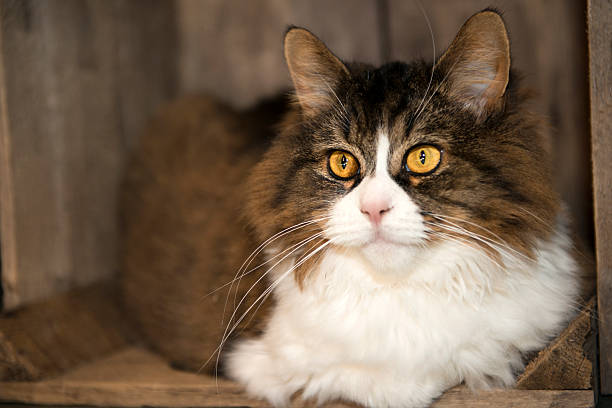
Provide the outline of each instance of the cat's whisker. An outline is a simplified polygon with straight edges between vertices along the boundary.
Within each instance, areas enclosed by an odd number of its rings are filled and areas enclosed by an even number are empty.
[[[301,244],[301,242],[297,242],[299,243],[294,244],[275,255],[258,265],[243,273],[241,276],[245,276],[249,274],[267,264],[271,262],[275,259],[292,250]],[[314,235],[310,237],[319,236],[320,236],[324,234],[324,232],[319,232]]]
[[[275,259],[289,251],[293,249],[301,243],[299,242],[287,248],[270,258],[256,266],[244,272],[239,276],[238,276],[226,283],[203,296],[202,300],[209,296],[230,285],[238,281],[245,276],[255,271],[265,265],[271,262]],[[324,234],[323,232],[319,232],[318,235]]]
[[[592,263],[592,258],[588,255],[584,253],[584,252],[577,243],[580,241],[572,240],[570,243],[571,248],[573,249],[577,256],[579,256],[584,259],[588,263]],[[532,212],[528,210],[521,206],[517,208],[524,213],[530,216],[535,220],[545,227],[549,228],[550,224],[546,222],[540,217],[536,215]]]
[[[455,236],[443,232],[435,231],[431,231],[431,234],[454,242],[461,243],[465,246],[469,246],[468,241],[464,239],[459,242],[459,238]],[[579,302],[575,301],[568,297],[567,302],[568,307],[571,307],[574,311],[579,313],[583,310],[586,305],[586,302]],[[553,287],[548,287],[548,289],[552,291],[561,296],[568,296],[562,293]],[[429,224],[444,228],[447,226],[433,223]],[[499,268],[504,269],[501,265],[492,259],[492,260]],[[492,248],[499,251],[503,251],[503,249],[495,246]],[[527,258],[530,262],[534,262],[531,258]],[[454,230],[446,229],[455,232],[459,231]]]
[[[470,225],[482,230],[492,235],[493,237],[499,239],[501,242],[505,241],[500,236],[489,229],[471,221],[456,217],[451,216],[432,213],[426,213],[439,220],[458,227],[463,228],[447,220],[451,220],[456,221]]]
[[[454,217],[438,215],[438,214],[429,213],[429,214],[445,224],[438,224],[438,226],[445,225],[446,229],[456,228],[455,232],[463,233],[472,237],[492,247],[507,249],[515,255],[523,259],[528,262],[533,262],[533,259],[520,252],[513,248],[504,240],[498,235],[484,227],[466,220]],[[492,235],[500,241],[498,241],[491,238],[467,229],[457,224],[443,218],[454,219],[476,227],[481,229]]]
[[[294,245],[291,250],[273,265],[265,272],[262,275],[251,287],[244,295],[240,301],[237,306],[234,300],[234,311],[229,321],[228,326],[230,324],[236,313],[238,308],[242,303],[251,291],[263,278],[266,275],[277,266],[290,256],[296,252],[302,247],[320,236],[323,233],[321,232],[315,234],[308,237]],[[237,285],[236,292],[237,293],[239,284]],[[224,308],[223,314],[225,314],[225,310]]]
[[[417,4],[427,24],[431,38],[432,42],[433,54],[433,61],[431,73],[429,81],[423,97],[420,102],[416,110],[417,114],[419,112],[425,100],[430,89],[431,85],[433,81],[436,63],[436,48],[434,35],[431,23],[420,1],[417,1]],[[413,124],[418,116],[418,115],[415,116],[412,122]]]
[[[500,255],[502,255],[510,259],[514,259],[518,256],[529,262],[533,262],[532,259],[517,251],[507,245],[499,243],[486,237],[465,229],[438,223],[426,222],[426,224],[438,227],[439,228],[465,237],[483,244],[490,248]],[[507,250],[515,252],[514,256]]]
[[[216,379],[217,377],[217,371],[222,349],[226,342],[234,331],[253,308],[256,304],[274,290],[283,279],[313,256],[333,242],[329,239],[315,249],[306,257],[294,265],[286,271],[271,284],[268,287],[236,321],[231,329],[227,328],[222,337],[220,345],[216,348],[211,356],[203,365],[204,367],[216,353],[217,356],[215,367]],[[274,268],[273,265],[262,277],[264,276]],[[248,290],[251,291],[261,278]],[[232,321],[236,311],[235,311],[230,321]],[[246,298],[246,293],[241,302]]]
[[[247,291],[243,296],[230,317],[229,322],[222,336],[221,343],[214,351],[210,358],[201,366],[203,367],[209,362],[216,353],[217,355],[217,366],[220,357],[220,353],[225,343],[233,331],[233,329],[230,330],[231,323],[236,316],[238,309],[248,296],[251,291],[277,266],[290,256],[301,247],[307,244],[313,240],[318,238],[317,233],[316,236],[312,236],[302,241],[301,244],[292,251],[284,256],[273,265],[265,271]],[[246,313],[250,312],[250,307],[249,309]]]
[[[250,263],[254,257],[255,257],[267,246],[272,242],[281,237],[296,230],[300,229],[306,226],[331,218],[331,216],[326,216],[304,221],[286,228],[267,239],[254,250],[247,258],[243,263],[239,269],[240,272],[244,268],[248,267],[248,263]]]
[[[301,244],[299,242],[275,255],[261,264],[251,269],[247,272],[243,272],[237,279],[238,284],[236,286],[235,294],[233,302],[234,307],[236,307],[236,300],[239,288],[239,285],[242,278],[262,266],[271,262],[278,257]],[[276,239],[280,238],[294,232],[299,229],[306,227],[313,226],[313,224],[316,228],[320,227],[316,224],[323,219],[327,219],[329,217],[325,217],[321,219],[317,219],[317,221],[301,227],[292,230],[287,232],[282,235],[277,237]],[[259,253],[265,249],[265,247],[260,249],[258,253],[252,258],[246,266],[245,269],[249,267],[252,261]],[[231,292],[231,286],[228,292],[228,297]],[[316,234],[322,234],[320,232]]]
[[[325,239],[325,242],[314,249],[296,263],[290,268],[286,271],[270,285],[266,289],[241,316],[237,319],[232,327],[225,337],[226,341],[229,337],[239,325],[242,321],[262,298],[264,296],[272,292],[273,289],[289,274],[294,271],[300,266],[311,258],[327,246],[333,242]]]
[[[480,298],[484,297],[484,291],[488,292],[492,292],[491,279],[482,279],[483,275],[489,277],[491,274],[480,274],[480,278],[474,275],[474,271],[470,268],[463,269],[463,273],[453,275],[453,279],[461,289],[458,291],[459,297],[468,292],[467,286],[463,274],[469,274],[472,276],[472,280],[475,284],[484,290],[480,292]],[[466,248],[473,249],[472,242],[466,239],[439,232],[433,232],[432,235],[437,236],[447,241],[455,242],[457,244]],[[504,271],[506,269],[494,259],[489,256],[489,261],[497,267],[500,271]],[[482,273],[482,268],[479,268]]]
[[[245,327],[249,325],[252,320],[256,315],[260,308],[265,302],[266,300],[272,292],[271,290],[259,303],[259,304],[255,310],[252,314],[251,318],[249,320],[245,325]],[[306,251],[299,259],[298,257],[298,261],[302,259],[309,254],[311,253],[307,252]],[[315,247],[317,246],[322,242],[326,240],[327,239],[323,238],[318,241],[314,246]]]
[[[463,246],[470,249],[475,249],[472,245],[472,241],[464,238],[457,237],[457,236],[438,231],[431,231],[431,235],[440,237],[446,240],[452,241],[462,245]],[[489,257],[490,261],[496,265],[496,266],[502,270],[506,269],[501,264],[491,257]]]
[[[249,267],[251,263],[265,248],[278,239],[295,231],[303,228],[331,218],[330,216],[321,217],[304,221],[293,225],[273,235],[257,247],[245,260],[234,276],[233,280],[229,282],[230,286],[228,290],[228,294],[225,302],[222,316],[225,316],[225,313],[234,282],[238,282],[238,286],[243,275],[239,277],[242,271]],[[234,303],[235,305],[235,298]]]
[[[421,108],[415,115],[413,120],[412,121],[413,124],[416,123],[422,112],[424,112],[429,103],[435,95],[447,80],[453,71],[457,61],[455,61],[448,70],[442,80],[437,86],[432,93],[425,103]]]
[[[345,106],[342,102],[333,88],[329,84],[329,83],[325,77],[319,74],[312,74],[318,77],[318,80],[325,85],[328,89],[331,95],[333,95],[339,104],[339,107],[333,104],[332,103],[332,108],[337,115],[339,116],[343,123],[347,124],[350,120],[350,115]]]
[[[435,225],[440,228],[444,229],[448,231],[457,233],[472,239],[473,240],[480,242],[494,250],[501,255],[504,255],[509,258],[514,260],[517,256],[527,262],[532,262],[534,260],[505,244],[494,241],[489,238],[465,229],[442,224],[428,223],[431,225]]]
[[[249,289],[245,294],[241,300],[237,307],[235,307],[234,311],[224,332],[220,343],[218,347],[214,350],[211,355],[201,366],[199,371],[208,364],[215,355],[217,355],[215,366],[215,378],[217,378],[217,373],[220,356],[221,351],[225,344],[227,340],[231,335],[236,325],[232,326],[231,331],[230,328],[231,322],[232,322],[239,307],[246,298],[252,289],[253,290],[259,283],[264,277],[280,263],[285,259],[291,255],[297,248],[285,256],[266,271],[262,275]],[[310,237],[300,242],[302,245],[306,245],[309,241],[309,240],[316,239],[316,237]],[[248,311],[244,313],[248,313]]]

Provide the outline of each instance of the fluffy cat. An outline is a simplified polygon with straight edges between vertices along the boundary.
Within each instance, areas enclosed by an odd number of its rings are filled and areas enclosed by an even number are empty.
[[[203,98],[190,98],[171,105],[153,122],[131,168],[126,190],[126,230],[123,282],[127,307],[152,345],[181,367],[213,369],[219,347],[226,374],[245,385],[248,392],[278,406],[287,406],[296,392],[320,402],[341,399],[375,407],[426,407],[446,389],[462,382],[473,388],[512,385],[524,353],[541,348],[570,319],[579,291],[579,274],[560,201],[552,188],[550,152],[541,131],[541,120],[527,110],[526,98],[510,68],[509,40],[503,21],[496,11],[484,10],[469,19],[437,63],[389,63],[379,68],[341,62],[316,36],[299,27],[286,32],[284,50],[296,97],[271,143],[265,136],[271,132],[263,123],[280,113],[282,108],[239,113]],[[230,289],[229,301],[215,288]],[[252,336],[234,338],[244,328]],[[244,208],[245,222],[235,215]],[[275,113],[263,119],[262,112]]]

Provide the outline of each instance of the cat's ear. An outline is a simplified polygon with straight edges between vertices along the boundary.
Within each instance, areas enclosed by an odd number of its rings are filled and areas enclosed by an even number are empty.
[[[292,28],[287,31],[284,40],[284,52],[289,71],[293,82],[298,100],[306,116],[313,116],[332,104],[336,98],[334,90],[341,80],[350,76],[349,72],[345,65],[314,35],[304,28]]]
[[[448,49],[440,59],[436,67],[447,77],[447,90],[452,97],[459,101],[481,119],[489,113],[501,107],[503,103],[503,97],[509,80],[510,60],[509,40],[506,28],[500,15],[496,11],[485,10],[469,18],[460,30]]]

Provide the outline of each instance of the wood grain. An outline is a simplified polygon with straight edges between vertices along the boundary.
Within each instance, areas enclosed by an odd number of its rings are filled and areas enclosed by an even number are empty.
[[[11,139],[8,118],[8,110],[6,96],[6,88],[4,68],[4,55],[0,51],[0,284],[2,288],[0,299],[0,311],[4,305],[18,304],[17,278],[17,259],[15,220],[13,176]],[[0,50],[4,48],[3,22],[0,18]],[[2,3],[0,3],[0,12],[2,9]]]
[[[207,92],[236,107],[246,107],[263,97],[272,95],[290,88],[290,81],[283,56],[282,43],[284,33],[289,25],[299,25],[310,29],[325,42],[341,59],[380,62],[380,54],[375,0],[307,1],[256,0],[247,2],[236,0],[215,0],[204,2],[197,0],[178,0],[179,40],[181,47],[179,57],[180,81],[179,85],[181,93]]]
[[[612,17],[612,3],[608,0],[588,0],[589,67],[590,89],[592,158],[594,199],[598,291],[600,378],[601,394],[612,395],[612,190],[612,78],[612,28],[610,24]]]
[[[2,157],[2,226],[4,307],[8,310],[109,276],[117,270],[117,191],[128,149],[149,114],[175,90],[175,38],[173,3],[163,1],[141,2],[67,0],[58,3],[5,0],[0,2],[2,39]]]
[[[80,405],[130,407],[147,406],[200,407],[239,406],[262,407],[270,406],[265,402],[251,398],[244,394],[242,387],[235,383],[220,378],[217,383],[213,378],[173,370],[157,357],[139,348],[129,348],[109,357],[77,369],[59,378],[35,383],[0,383],[0,401],[39,404]],[[584,408],[593,406],[592,391],[543,391],[501,390],[473,393],[461,386],[449,391],[432,405],[436,408],[465,407],[477,408],[481,407]],[[323,405],[327,408],[356,406],[351,404],[334,403]],[[314,404],[295,401],[293,407],[315,406]]]
[[[587,305],[560,335],[536,356],[527,366],[517,380],[516,387],[520,389],[529,389],[533,390],[552,389],[558,390],[571,389],[575,390],[580,389],[591,389],[592,365],[584,352],[584,345],[591,331],[591,320],[595,302],[593,298]]]

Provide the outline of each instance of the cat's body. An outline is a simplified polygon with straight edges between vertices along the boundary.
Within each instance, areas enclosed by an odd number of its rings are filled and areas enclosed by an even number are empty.
[[[510,72],[509,45],[502,19],[492,10],[472,16],[434,68],[424,63],[391,63],[377,69],[362,64],[345,65],[308,31],[292,28],[285,37],[285,53],[298,98],[267,152],[260,158],[260,131],[248,132],[250,120],[201,99],[174,104],[153,126],[133,168],[127,193],[128,210],[124,282],[127,304],[153,345],[181,366],[196,368],[213,356],[253,315],[272,290],[254,337],[233,342],[221,353],[228,375],[246,385],[248,392],[285,406],[295,392],[320,400],[341,398],[370,406],[423,407],[447,388],[463,381],[475,388],[511,384],[522,363],[522,354],[542,347],[571,316],[579,290],[578,271],[560,202],[552,188],[549,150],[540,130],[540,120],[529,113],[523,95]],[[229,303],[225,291],[205,295],[231,281]],[[239,265],[260,242],[252,262]],[[245,223],[235,215],[238,207],[244,207]],[[237,271],[244,277],[234,282]]]
[[[252,394],[264,396],[277,405],[284,405],[293,393],[301,389],[303,396],[322,400],[340,398],[373,407],[423,407],[447,388],[464,381],[472,388],[512,385],[515,375],[522,366],[521,351],[540,349],[562,321],[556,317],[567,310],[567,299],[572,296],[573,275],[558,271],[575,271],[574,260],[566,254],[571,244],[562,226],[557,236],[538,245],[539,257],[536,265],[527,265],[519,260],[509,271],[513,279],[504,279],[490,262],[476,251],[468,254],[462,245],[448,243],[426,254],[434,266],[426,271],[440,278],[428,288],[426,283],[418,286],[376,279],[371,266],[354,253],[332,250],[325,256],[317,275],[301,290],[294,280],[284,279],[278,287],[278,303],[262,338],[249,340],[235,348],[230,357],[229,373],[243,383]],[[490,268],[468,277],[461,268],[480,267]],[[421,273],[423,282],[431,278]]]
[[[253,248],[255,240],[240,216],[245,194],[240,190],[248,173],[264,151],[286,104],[285,99],[264,104],[250,112],[237,112],[208,97],[191,96],[169,104],[153,120],[132,159],[123,191],[124,221],[122,288],[128,312],[151,346],[166,356],[175,366],[194,371],[209,367],[203,366],[218,346],[224,330],[223,319],[227,320],[233,310],[233,297],[225,308],[227,290],[206,295],[233,279],[237,269]],[[252,274],[242,280],[239,294],[243,294],[258,277]]]

